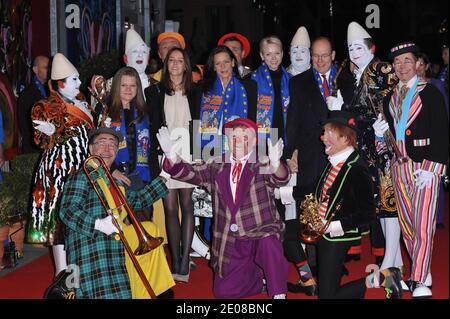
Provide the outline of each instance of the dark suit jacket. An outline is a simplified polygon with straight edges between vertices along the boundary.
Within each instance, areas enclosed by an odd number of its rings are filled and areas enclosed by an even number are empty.
[[[19,96],[18,101],[18,122],[20,130],[22,137],[22,149],[24,153],[40,152],[40,149],[35,145],[34,140],[34,128],[32,124],[31,115],[31,110],[35,103],[44,98],[41,94],[35,83],[31,82],[29,86],[24,89]]]
[[[427,83],[423,89],[419,91],[419,87],[425,83],[419,81],[418,93],[422,107],[418,115],[411,112],[408,117],[408,123],[412,116],[417,116],[406,129],[405,140],[407,155],[415,162],[426,164],[426,168],[423,169],[432,171],[447,163],[448,159],[449,137],[449,124],[444,99],[442,95],[436,87]],[[390,128],[395,137],[395,130],[392,116],[389,109],[389,103],[395,90],[393,90],[387,97],[384,102],[384,113]],[[435,173],[442,173],[439,170]]]
[[[151,130],[150,135],[151,144],[149,153],[150,159],[149,159],[152,177],[160,175],[160,169],[158,161],[158,156],[163,154],[156,136],[156,134],[162,126],[167,126],[164,110],[165,95],[165,91],[161,83],[159,82],[146,88],[144,92],[146,99],[150,121]],[[194,84],[193,88],[188,97],[189,106],[192,120],[196,120],[199,118],[198,111],[195,104],[198,99],[197,95],[200,94],[198,86]],[[191,143],[191,151],[192,149],[192,122],[190,123]]]
[[[328,190],[327,194],[329,197],[328,209],[326,215],[327,221],[336,209],[336,205],[342,200],[341,208],[336,213],[332,221],[340,221],[345,234],[341,237],[330,237],[329,234],[324,235],[325,240],[338,241],[360,240],[361,236],[360,230],[366,228],[375,217],[375,204],[373,194],[373,184],[366,164],[361,158],[357,151],[354,151],[349,157],[337,175],[332,185]],[[328,172],[331,167],[330,162],[322,175],[316,189],[316,198],[319,198]]]
[[[294,196],[298,202],[303,200],[305,195],[314,192],[319,177],[325,167],[327,162],[327,158],[324,152],[324,146],[320,139],[323,130],[321,122],[327,118],[328,114],[328,108],[315,79],[312,69],[293,77],[289,82],[290,102],[287,119],[287,145],[285,154],[286,158],[290,158],[294,150],[298,149],[298,163],[299,171],[297,174],[297,185],[294,189]]]

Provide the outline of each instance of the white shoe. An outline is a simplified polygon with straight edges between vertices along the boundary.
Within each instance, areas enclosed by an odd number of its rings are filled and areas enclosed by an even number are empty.
[[[424,283],[427,287],[431,287],[432,285],[432,278],[431,273],[428,273],[428,274]]]
[[[198,252],[194,251],[193,251],[191,252],[190,253],[190,257],[195,257],[193,258],[202,257]]]
[[[420,299],[431,298],[432,296],[432,291],[423,283],[417,283],[416,287],[413,292],[412,294],[412,298],[416,298]]]
[[[276,294],[278,295],[274,295],[273,298],[274,299],[287,299],[287,295],[285,294]]]
[[[401,287],[403,291],[407,291],[409,292],[410,290],[408,286],[403,279],[402,281],[401,279],[400,284],[401,282]]]

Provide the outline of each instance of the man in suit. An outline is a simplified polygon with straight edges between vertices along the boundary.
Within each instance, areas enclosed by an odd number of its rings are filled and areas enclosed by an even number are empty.
[[[382,152],[386,147],[384,135],[390,127],[400,154],[392,159],[392,178],[397,201],[398,216],[405,244],[412,261],[411,269],[410,288],[413,298],[430,298],[432,294],[431,288],[432,280],[430,271],[432,250],[436,224],[436,214],[439,190],[442,176],[445,172],[448,158],[448,149],[449,141],[448,137],[449,125],[444,99],[438,89],[417,76],[419,47],[410,41],[399,44],[392,48],[389,56],[393,63],[395,72],[399,79],[399,83],[387,97],[383,108],[386,121],[380,116],[373,126],[376,138],[377,150]]]
[[[170,140],[167,128],[162,128],[158,134],[158,139],[166,157],[163,168],[175,179],[206,187],[213,198],[214,223],[211,251],[211,265],[214,271],[214,293],[217,298],[240,298],[261,293],[263,288],[263,278],[266,278],[268,294],[276,299],[286,299],[287,288],[288,263],[283,254],[281,239],[285,227],[277,211],[274,200],[274,189],[287,184],[290,177],[289,170],[286,164],[280,161],[283,150],[283,142],[281,138],[274,146],[268,139],[268,161],[263,162],[256,154],[257,136],[256,123],[248,119],[238,118],[224,125],[224,132],[227,136],[230,150],[225,155],[205,164],[192,166],[191,164],[181,161],[174,151],[174,142]]]
[[[33,74],[31,82],[20,94],[18,100],[18,122],[22,138],[22,149],[23,153],[39,152],[39,151],[34,142],[34,131],[31,120],[31,109],[35,103],[42,99],[46,99],[48,96],[48,91],[47,82],[48,78],[49,58],[45,56],[38,56],[34,59],[32,68]]]
[[[317,182],[326,165],[326,158],[320,138],[322,131],[321,123],[327,118],[328,112],[326,101],[333,89],[334,78],[336,74],[336,68],[333,63],[335,52],[329,39],[321,37],[312,42],[311,50],[313,67],[291,79],[289,84],[290,100],[287,119],[287,152],[286,156],[288,159],[296,148],[298,152],[298,161],[297,186],[293,186],[293,196],[298,203],[302,202],[308,194],[313,193]],[[287,231],[284,245],[287,258],[297,266],[300,274],[300,281],[295,285],[289,284],[291,292],[305,292],[309,295],[317,294],[317,285],[313,278],[310,266],[315,266],[314,246],[307,245],[308,255],[308,262],[298,239],[300,225],[297,218],[286,222]],[[279,193],[285,193],[282,188]],[[286,202],[288,199],[280,198]]]
[[[342,268],[349,248],[358,243],[361,238],[361,227],[368,225],[375,217],[375,204],[373,196],[373,184],[366,164],[357,151],[357,137],[358,131],[356,118],[352,113],[343,111],[332,111],[324,124],[324,131],[321,137],[329,162],[321,176],[317,185],[314,198],[319,208],[311,213],[317,215],[327,227],[323,236],[318,240],[318,265],[319,299],[348,299],[363,298],[366,290],[366,282],[368,287],[375,287],[374,281],[363,278],[340,285]],[[387,292],[387,298],[401,298],[402,292],[400,281],[400,270],[394,266],[380,271],[380,282]]]

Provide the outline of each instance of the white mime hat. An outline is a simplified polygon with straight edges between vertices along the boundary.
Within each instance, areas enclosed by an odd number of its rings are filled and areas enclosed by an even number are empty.
[[[299,45],[303,46],[307,48],[310,48],[311,42],[310,43],[310,38],[307,30],[305,27],[301,26],[297,31],[293,38],[291,42],[291,46],[299,46]]]
[[[51,69],[51,80],[59,80],[64,79],[74,74],[75,74],[79,76],[79,74],[77,70],[73,65],[63,54],[59,53],[58,53],[54,56]]]
[[[134,48],[139,45],[143,45],[147,47],[147,46],[140,35],[133,29],[129,29],[127,32],[126,36],[125,53],[126,54],[127,54]]]
[[[349,45],[355,41],[364,39],[368,38],[372,38],[368,32],[359,24],[358,23],[353,21],[348,25],[347,38],[348,45]]]

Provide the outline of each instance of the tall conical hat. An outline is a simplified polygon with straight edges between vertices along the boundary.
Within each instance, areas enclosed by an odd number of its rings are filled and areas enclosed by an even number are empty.
[[[126,36],[125,53],[126,54],[127,54],[134,48],[139,45],[143,45],[147,46],[140,35],[133,29],[129,29],[127,32]]]
[[[310,48],[311,42],[310,43],[310,38],[307,30],[305,27],[301,26],[297,31],[293,38],[291,42],[291,46],[296,46],[300,45],[306,47],[306,48]]]
[[[79,74],[77,70],[73,65],[63,54],[59,53],[57,53],[54,57],[53,59],[51,71],[51,79],[54,80],[59,80],[64,79],[74,74],[78,75],[79,77]]]
[[[356,40],[360,40],[368,38],[372,38],[368,32],[359,24],[358,23],[353,21],[348,25],[347,38],[348,46]]]

